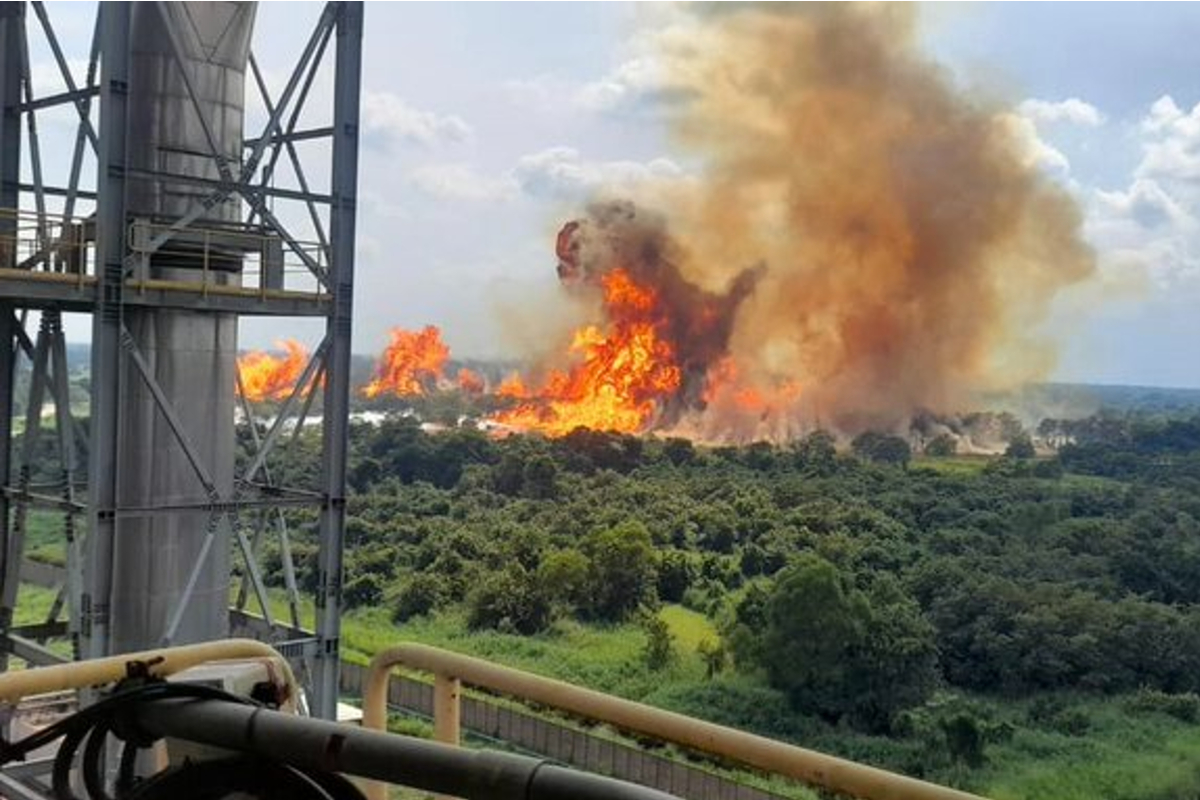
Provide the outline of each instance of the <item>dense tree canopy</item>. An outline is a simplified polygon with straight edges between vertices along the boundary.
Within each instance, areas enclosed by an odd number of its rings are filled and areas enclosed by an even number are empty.
[[[566,617],[603,625],[626,620],[661,603],[680,603],[709,616],[723,630],[723,641],[706,645],[716,672],[730,656],[734,670],[784,691],[796,708],[875,729],[894,725],[899,710],[920,705],[936,685],[1002,694],[1064,689],[1112,693],[1141,687],[1170,694],[1200,690],[1200,417],[1101,416],[1041,424],[1035,440],[1008,429],[1009,455],[952,458],[953,444],[931,434],[923,450],[936,458],[913,457],[908,441],[889,433],[864,433],[840,453],[833,436],[819,431],[785,445],[706,448],[682,439],[657,440],[581,429],[559,440],[520,435],[498,440],[464,428],[430,435],[409,417],[353,429],[345,600],[350,606],[385,606],[397,621],[459,608],[473,627],[532,634]],[[288,478],[315,474],[316,438],[304,435],[272,469]],[[302,529],[293,546],[300,585],[316,584],[315,546]],[[280,553],[266,553],[269,579],[283,583]]]

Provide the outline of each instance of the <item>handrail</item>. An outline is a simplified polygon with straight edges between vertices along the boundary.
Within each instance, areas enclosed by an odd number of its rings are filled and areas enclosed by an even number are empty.
[[[541,759],[509,753],[467,750],[413,737],[382,733],[220,700],[158,700],[140,704],[133,713],[137,724],[151,735],[183,739],[247,753],[319,772],[338,772],[390,783],[472,800],[679,800],[674,796],[647,787],[558,766]]]
[[[364,727],[382,731],[386,728],[388,684],[393,667],[401,666],[435,675],[435,738],[447,744],[458,744],[460,683],[499,692],[733,760],[746,765],[864,800],[983,800],[979,796],[704,721],[437,648],[412,643],[395,646],[377,654],[370,663],[364,695]],[[368,800],[386,800],[386,785],[372,782],[365,787]]]
[[[248,639],[231,639],[220,641],[131,653],[84,661],[73,662],[20,671],[12,671],[0,674],[0,703],[13,703],[26,696],[58,691],[73,690],[115,682],[127,677],[129,663],[134,662],[145,663],[153,675],[164,676],[210,661],[268,657],[278,660],[288,687],[290,699],[297,699],[297,683],[290,665],[275,649],[264,643]]]
[[[415,738],[364,730],[253,705],[212,698],[139,698],[135,690],[125,697],[132,729],[158,739],[168,737],[255,755],[319,773],[338,772],[476,800],[679,800],[666,792],[559,766],[542,759],[508,753],[472,751]],[[155,650],[0,674],[0,702],[14,702],[27,696],[111,683],[127,676],[131,663],[141,663],[152,673],[162,677],[200,664],[224,660],[269,657],[278,661],[293,697],[296,686],[292,670],[270,645],[247,639],[235,639]],[[98,796],[84,777],[90,798]]]

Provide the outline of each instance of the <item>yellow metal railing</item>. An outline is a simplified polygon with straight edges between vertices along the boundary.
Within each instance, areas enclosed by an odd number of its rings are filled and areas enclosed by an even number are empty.
[[[127,238],[132,252],[168,261],[173,257],[194,265],[200,277],[195,283],[204,291],[236,288],[233,283],[256,287],[265,298],[274,290],[288,289],[293,292],[320,295],[321,287],[311,272],[328,270],[326,247],[316,242],[291,240],[286,244],[278,237],[265,232],[231,226],[212,227],[199,223],[181,228],[136,218],[128,225]],[[0,267],[10,266],[31,273],[69,273],[82,275],[94,267],[95,228],[92,219],[0,207]],[[236,258],[236,282],[221,264]],[[135,275],[131,288],[140,289],[148,275]],[[277,285],[268,286],[268,270]]]
[[[298,687],[290,666],[275,649],[263,643],[247,639],[232,639],[193,645],[140,652],[0,674],[0,703],[13,703],[27,696],[62,691],[75,690],[117,682],[126,677],[131,661],[147,664],[152,675],[165,676],[206,662],[256,658],[271,658],[277,661],[286,681],[291,699],[296,699]]]
[[[863,800],[983,800],[976,795],[930,783],[619,698],[448,651],[417,644],[402,644],[377,654],[371,661],[364,693],[364,727],[382,731],[386,729],[388,685],[393,668],[400,666],[434,675],[434,738],[446,744],[459,744],[461,687],[463,683],[528,701],[742,763],[748,766]],[[386,785],[372,781],[366,788],[368,800],[386,800]]]
[[[88,221],[80,218],[71,218],[52,213],[41,214],[9,208],[0,208],[0,260],[0,265],[12,263],[28,270],[31,266],[47,272],[79,272],[84,268],[91,245],[87,232]]]
[[[280,277],[303,278],[299,283],[311,282],[310,264],[320,271],[328,269],[325,248],[318,243],[309,241],[294,241],[295,248],[286,245],[276,236],[251,230],[219,227],[208,227],[198,224],[177,230],[172,226],[139,219],[131,223],[129,230],[131,249],[136,252],[154,253],[157,258],[179,257],[198,264],[202,277],[200,283],[218,287],[228,278],[214,265],[219,259],[235,254],[241,259],[237,272],[242,282],[268,292],[267,271],[269,262],[276,261]],[[319,292],[319,287],[313,287],[312,292]]]

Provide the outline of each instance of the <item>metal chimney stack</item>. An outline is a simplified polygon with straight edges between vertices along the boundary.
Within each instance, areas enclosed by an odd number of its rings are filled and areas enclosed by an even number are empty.
[[[233,171],[242,169],[245,76],[255,14],[255,4],[227,2],[134,3],[130,42],[128,165],[136,170],[220,180],[220,172],[210,153],[209,135]],[[115,543],[111,630],[112,648],[116,653],[153,646],[167,638],[180,645],[228,636],[229,565],[230,539],[227,523],[219,522],[210,541],[206,536],[209,514],[198,509],[126,521]],[[234,410],[238,318],[231,314],[141,307],[126,312],[126,324],[162,390],[173,398],[177,417],[209,468],[217,491],[228,497],[234,485]],[[178,503],[196,495],[197,477],[147,386],[128,363],[122,381],[127,387],[121,416],[118,503],[131,506]],[[150,255],[149,275],[152,280],[199,281],[208,259],[209,279],[221,285],[240,283],[241,253],[220,253],[184,242]],[[198,185],[161,178],[136,178],[127,182],[127,215],[164,225],[189,213],[209,193]],[[230,196],[197,216],[194,225],[210,228],[243,221],[240,199]],[[193,599],[178,620],[171,619],[196,564],[205,563],[192,591]],[[188,82],[199,96],[199,104],[191,102]],[[182,65],[174,55],[175,46],[183,55]]]
[[[0,3],[0,421],[0,670],[11,655],[35,665],[61,658],[46,642],[65,637],[77,659],[249,633],[264,636],[308,668],[316,713],[331,718],[337,699],[348,416],[363,3],[327,2],[281,87],[269,87],[251,52],[256,4],[227,2],[100,3],[87,70],[73,69],[52,28],[52,4]],[[237,321],[244,316],[325,318],[325,334],[286,402],[263,414],[236,391]],[[322,465],[313,485],[285,486],[273,481],[272,463],[310,414],[321,421]],[[290,554],[289,520],[299,515],[318,532],[315,631],[302,630],[302,600]],[[73,408],[62,313],[92,315],[88,408]],[[76,112],[79,123],[72,152],[50,153],[50,164],[70,164],[68,179],[52,179],[42,165],[49,148],[38,137],[37,115],[55,106]],[[28,560],[24,542],[35,516],[61,521],[63,566]],[[258,559],[263,543],[277,538],[289,618],[277,620]],[[47,620],[17,625],[21,581],[61,587]],[[30,38],[41,35],[48,45],[65,86],[40,95],[30,68]],[[327,67],[332,73],[332,108],[306,116],[316,76]],[[235,461],[235,403],[249,419],[274,421],[251,429],[243,462]],[[267,119],[261,131],[244,137],[246,93],[256,92]],[[304,167],[325,153],[326,187],[310,183]],[[27,398],[16,398],[17,368],[27,371]],[[18,399],[25,399],[24,424],[13,424]],[[235,609],[229,608],[235,576],[240,584]]]

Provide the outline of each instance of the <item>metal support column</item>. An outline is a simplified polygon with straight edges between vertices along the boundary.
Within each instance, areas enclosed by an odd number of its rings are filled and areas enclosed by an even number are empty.
[[[0,487],[8,487],[11,470],[11,449],[15,361],[15,328],[17,324],[11,303],[0,302]],[[13,545],[11,534],[12,515],[11,504],[7,492],[0,490],[0,575],[19,574],[19,561],[21,554]],[[11,596],[11,600],[5,595],[0,610],[0,636],[7,637],[13,625],[12,609],[15,605],[16,595],[15,586],[11,590],[7,582],[0,589],[0,593]],[[7,669],[8,649],[0,647],[0,672]]]
[[[25,3],[1,3],[0,8],[0,209],[15,211],[19,205],[21,122],[20,110],[21,93],[22,54],[24,47]],[[17,229],[15,217],[0,217],[0,242],[10,242],[9,235]],[[0,267],[11,268],[15,263],[15,253],[6,251],[4,244],[0,244]]]
[[[87,583],[82,600],[81,630],[85,657],[94,658],[109,655],[109,621],[118,476],[117,440],[119,407],[122,326],[121,300],[124,279],[125,237],[125,185],[127,105],[131,3],[101,4],[100,158],[98,175],[97,264],[99,287],[93,319],[91,363],[91,423],[89,461],[89,506],[87,548]]]
[[[16,263],[20,169],[21,120],[18,108],[20,100],[25,7],[23,3],[2,3],[0,7],[0,268],[12,268]],[[0,301],[0,488],[9,486],[16,354],[16,322],[14,304]],[[15,566],[10,562],[21,557],[11,545],[11,503],[6,491],[0,491],[0,576]],[[0,637],[6,637],[12,625],[11,613],[0,613]],[[0,649],[0,670],[7,668],[7,649]]]
[[[320,512],[319,575],[316,615],[316,633],[319,647],[314,670],[315,695],[314,714],[329,720],[335,717],[338,692],[340,621],[341,616],[350,368],[356,218],[363,4],[359,2],[340,3],[335,43],[335,87],[332,168],[332,203],[330,213],[330,242],[332,257],[329,277],[334,304],[327,323],[328,354],[324,403],[322,490],[325,498]]]

